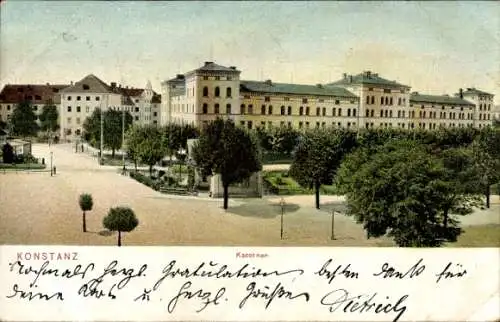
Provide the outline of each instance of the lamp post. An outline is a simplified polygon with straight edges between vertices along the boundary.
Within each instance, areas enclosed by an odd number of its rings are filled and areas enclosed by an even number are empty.
[[[331,240],[335,240],[334,233],[334,222],[335,224],[334,216],[335,212],[336,211],[332,210],[331,217],[332,221],[331,230]]]
[[[182,148],[180,148],[178,152],[179,159],[180,163],[179,166],[180,164],[179,178],[179,182],[182,181],[182,165],[184,162],[186,155],[186,150],[185,150]]]
[[[103,111],[102,104],[100,104],[101,108],[100,109],[100,147],[99,164],[102,165],[103,165],[103,143],[104,137],[103,132],[104,128]],[[107,96],[106,97],[107,99]]]
[[[50,164],[51,178],[53,175],[53,153],[51,150],[50,155]]]
[[[280,239],[283,240],[283,223],[284,208],[285,202],[283,198],[280,199],[281,215],[281,224],[280,235]]]
[[[123,173],[124,175],[126,171],[125,162],[125,132],[124,128],[125,124],[125,109],[123,106],[122,111],[122,159],[123,169]]]

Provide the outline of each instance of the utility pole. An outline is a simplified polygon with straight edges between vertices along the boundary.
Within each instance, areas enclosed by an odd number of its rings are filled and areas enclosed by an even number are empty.
[[[284,208],[285,202],[283,198],[280,199],[281,213],[281,224],[280,235],[280,239],[283,240],[283,227],[284,221],[283,223]]]
[[[99,164],[102,165],[103,163],[103,136],[104,138],[103,131],[104,126],[103,114],[103,110],[102,103],[99,105],[101,106],[100,111],[100,147]]]
[[[332,222],[331,229],[331,240],[335,240],[334,233],[334,222],[335,224],[334,216],[335,212],[336,211],[332,210],[332,214],[331,217],[332,221],[330,222]]]

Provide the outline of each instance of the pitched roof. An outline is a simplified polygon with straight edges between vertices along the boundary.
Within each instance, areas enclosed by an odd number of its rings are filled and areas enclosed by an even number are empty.
[[[355,85],[364,84],[368,84],[384,86],[395,87],[401,87],[410,88],[410,86],[401,84],[395,81],[391,81],[381,77],[376,73],[371,73],[370,71],[366,71],[356,75],[350,75],[344,74],[344,78],[338,81],[327,84],[326,86],[346,85],[357,84]]]
[[[428,95],[416,93],[410,93],[410,102],[421,103],[431,103],[438,104],[459,105],[474,106],[473,103],[456,96],[440,95]]]
[[[122,95],[124,95],[132,97],[140,96],[144,91],[144,89],[138,88],[128,88],[118,87],[119,90]]]
[[[261,82],[263,81],[248,81],[242,80],[240,83],[240,92],[257,92],[278,94],[276,93],[285,94],[308,95],[330,96],[358,98],[356,95],[341,87],[335,87],[331,86],[327,87],[315,85],[303,85],[297,84],[277,83],[273,83],[269,81]]]
[[[151,101],[153,103],[161,103],[161,95],[160,95],[156,93],[154,93]]]
[[[479,90],[475,88],[467,88],[464,92],[463,90],[463,95],[483,95],[494,96],[494,94],[489,93]]]
[[[28,100],[35,104],[43,104],[50,102],[56,104],[60,103],[60,97],[59,92],[70,85],[55,85],[47,84],[43,85],[37,84],[11,84],[5,85],[0,94],[0,103],[11,103],[16,104]]]
[[[61,92],[66,93],[79,92],[102,93],[111,93],[116,92],[112,88],[100,79],[94,75],[90,74],[85,77],[81,80],[70,86],[62,90]]]
[[[197,72],[226,72],[235,73],[239,73],[241,72],[235,68],[237,67],[231,66],[232,67],[227,67],[217,64],[213,62],[205,62],[203,66],[187,73],[185,75],[191,74]]]

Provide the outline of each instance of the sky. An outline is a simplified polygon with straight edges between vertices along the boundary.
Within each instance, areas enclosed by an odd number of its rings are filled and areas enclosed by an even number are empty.
[[[155,91],[161,92],[161,82],[200,67],[207,60],[226,66],[235,66],[242,71],[241,79],[306,84],[328,83],[340,79],[343,73],[355,74],[370,70],[385,78],[411,86],[413,91],[435,95],[456,93],[459,88],[475,87],[494,94],[496,103],[500,104],[500,4],[493,2],[470,1],[424,2],[335,2],[331,1],[307,2],[242,1],[236,2],[101,1],[29,1],[8,0],[0,2],[0,86],[17,83],[64,84],[78,81],[90,73],[107,82],[117,82],[125,86],[144,87],[149,79]]]

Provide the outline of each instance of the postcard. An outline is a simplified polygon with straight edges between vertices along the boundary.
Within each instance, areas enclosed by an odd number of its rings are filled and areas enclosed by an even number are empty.
[[[494,2],[437,2],[123,1],[1,1],[0,114],[0,321],[500,321],[500,94],[499,43],[500,7]]]

